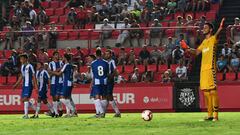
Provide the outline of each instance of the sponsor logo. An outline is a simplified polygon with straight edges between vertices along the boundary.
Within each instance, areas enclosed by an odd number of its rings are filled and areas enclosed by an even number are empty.
[[[179,99],[182,104],[187,107],[192,105],[192,104],[195,100],[195,96],[192,89],[188,88],[185,88],[180,90],[181,92],[179,98]]]
[[[143,102],[147,104],[149,101],[149,97],[145,96],[143,99]]]
[[[208,52],[210,50],[209,47],[207,48],[205,48],[201,51],[204,53]]]
[[[21,103],[20,96],[18,95],[0,95],[0,105],[8,106],[13,105],[20,105]]]
[[[150,103],[164,103],[168,101],[166,98],[155,97],[151,97],[145,96],[143,99],[143,101],[145,104]]]

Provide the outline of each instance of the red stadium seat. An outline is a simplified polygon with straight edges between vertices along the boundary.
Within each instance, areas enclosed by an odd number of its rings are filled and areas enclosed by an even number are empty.
[[[52,8],[56,8],[55,9],[59,7],[60,5],[59,1],[51,1],[50,3],[50,7]]]
[[[7,32],[10,31],[10,27],[8,26],[4,26],[3,29],[3,31]]]
[[[87,31],[80,31],[80,38],[81,40],[85,40],[89,39],[89,32]]]
[[[65,16],[60,16],[59,19],[59,23],[61,24],[65,24],[67,21],[67,17]]]
[[[54,9],[52,8],[47,9],[45,11],[47,16],[51,16],[54,15]]]
[[[173,72],[175,72],[177,67],[178,67],[178,64],[172,64],[170,67]]]
[[[230,72],[232,73],[227,73],[226,76],[226,80],[231,80],[231,81],[235,79],[235,73]]]
[[[59,8],[55,9],[55,15],[56,15],[60,16],[65,14],[65,12],[64,8]]]
[[[68,32],[59,32],[58,40],[59,39],[60,40],[64,40],[68,39]]]
[[[217,73],[216,77],[217,81],[221,81],[222,79],[222,75],[223,77],[222,73]]]
[[[64,30],[69,30],[73,29],[73,25],[64,25]]]
[[[216,11],[211,11],[206,13],[206,18],[207,20],[211,20],[211,21],[215,20],[216,16]]]
[[[0,76],[0,84],[2,84],[6,83],[6,77],[2,76]]]
[[[175,30],[173,29],[167,29],[165,32],[166,36],[169,37],[171,36],[172,37],[176,36],[175,35]]]
[[[150,71],[154,71],[155,73],[156,69],[156,64],[152,64],[154,65],[148,65],[148,70]]]
[[[161,0],[153,0],[153,2],[155,5],[159,4]]]
[[[63,30],[63,25],[56,25],[55,28],[56,26],[58,30]]]
[[[174,15],[174,20],[177,20],[178,15],[179,16],[184,17],[182,12],[176,12]]]
[[[204,14],[205,17],[205,13],[203,12],[199,12],[195,13],[195,19],[199,20]]]
[[[211,4],[211,5],[210,9],[216,11],[218,11],[220,7],[219,8],[220,4],[218,3],[216,4]]]
[[[49,8],[49,4],[50,6],[49,2],[45,1],[43,2],[41,2],[41,6],[46,9]]]
[[[99,39],[100,35],[100,33],[98,32],[91,32],[90,38],[91,37],[90,39]]]
[[[169,25],[171,27],[175,27],[177,23],[176,21],[172,21],[174,22],[170,22]]]
[[[169,23],[167,22],[161,22],[163,28],[164,27],[168,27]]]
[[[59,16],[50,16],[49,19],[50,22],[58,23],[59,19]]]
[[[120,33],[118,32],[120,31],[113,31],[112,33],[112,37],[113,39],[117,39]]]
[[[69,38],[67,39],[72,40],[77,40],[79,37],[79,32],[77,31],[72,31],[70,32],[69,33]]]
[[[125,65],[125,73],[133,73],[133,72],[134,68],[133,70],[134,66],[132,65]],[[121,65],[121,67],[122,67],[122,66]]]
[[[89,23],[85,25],[85,29],[94,29],[94,24],[90,23]]]
[[[171,15],[168,15],[163,19],[166,20],[168,21],[173,19],[173,15],[169,14]]]
[[[88,70],[87,66],[81,66],[80,69],[79,73],[80,72],[81,73],[89,71]]]
[[[165,72],[168,68],[169,67],[165,64],[163,65],[159,65],[159,72],[161,73]]]
[[[66,2],[60,2],[60,7],[64,7],[66,4]]]
[[[17,80],[17,77],[15,76],[9,76],[8,78],[8,82],[6,83],[11,84],[15,84]]]

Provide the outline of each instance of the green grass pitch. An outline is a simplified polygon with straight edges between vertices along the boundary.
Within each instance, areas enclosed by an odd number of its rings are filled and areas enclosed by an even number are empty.
[[[26,120],[21,118],[22,115],[0,115],[0,135],[86,135],[84,134],[91,135],[240,135],[240,113],[219,113],[220,121],[216,122],[207,122],[199,121],[207,113],[153,113],[153,121],[147,122],[143,121],[140,116],[140,113],[129,113],[125,114],[122,114],[122,118],[113,118],[113,114],[108,114],[105,119],[88,119],[93,114],[81,114],[76,118],[52,118],[42,115],[41,114],[39,119],[28,119]]]

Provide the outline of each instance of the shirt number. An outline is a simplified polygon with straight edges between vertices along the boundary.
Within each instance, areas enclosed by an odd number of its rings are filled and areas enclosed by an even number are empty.
[[[103,76],[104,74],[103,67],[102,66],[98,66],[98,74],[99,76]]]

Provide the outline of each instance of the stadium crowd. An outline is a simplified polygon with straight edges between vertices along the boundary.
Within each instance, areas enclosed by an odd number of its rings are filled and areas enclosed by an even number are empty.
[[[124,68],[129,65],[133,65],[132,71],[126,76],[119,74],[116,78],[116,82],[146,82],[161,81],[166,83],[178,80],[183,81],[188,79],[188,75],[191,71],[192,65],[192,56],[184,51],[181,47],[181,44],[190,44],[189,37],[193,32],[187,29],[184,33],[181,29],[175,31],[176,40],[172,36],[167,37],[167,43],[163,43],[162,39],[165,35],[163,30],[158,28],[163,26],[162,21],[166,17],[179,11],[184,12],[190,11],[194,12],[203,11],[208,11],[213,0],[166,0],[155,2],[151,0],[138,0],[130,2],[125,0],[114,0],[110,1],[98,0],[71,0],[64,3],[64,7],[67,11],[65,24],[72,25],[74,29],[84,29],[88,23],[95,24],[102,23],[101,30],[114,28],[108,22],[116,22],[114,23],[124,22],[123,28],[140,28],[143,23],[147,26],[156,27],[150,30],[149,45],[141,44],[139,41],[145,33],[141,30],[124,30],[117,36],[116,46],[120,48],[119,52],[112,51],[114,58],[116,64]],[[45,10],[44,5],[40,5],[46,1],[34,0],[19,0],[17,1],[11,1],[13,15],[9,17],[5,16],[5,23],[8,27],[10,32],[6,35],[4,49],[13,49],[12,54],[8,61],[1,65],[1,74],[7,76],[16,75],[19,71],[19,64],[18,55],[25,52],[29,53],[29,60],[34,66],[36,61],[40,61],[47,64],[51,59],[47,50],[51,48],[57,49],[58,29],[56,22],[51,22]],[[238,79],[240,51],[239,50],[240,41],[239,36],[239,18],[236,18],[234,23],[231,27],[230,31],[231,43],[226,43],[223,48],[221,54],[217,63],[218,71],[223,73],[222,81],[226,79],[226,72],[235,72],[235,80]],[[90,82],[90,69],[86,72],[81,72],[81,67],[89,66],[88,59],[89,53],[82,52],[79,46],[74,54],[71,48],[66,48],[65,52],[72,54],[72,62],[76,65],[74,82],[84,84]],[[177,16],[176,21],[176,26],[198,26],[196,45],[201,43],[203,35],[200,31],[207,20],[206,16],[194,19],[192,15],[187,15],[186,18],[182,16]],[[163,65],[167,65],[167,69],[161,75],[161,79],[155,77],[155,71],[147,68],[150,65]],[[124,41],[129,40],[130,46],[133,46],[132,39],[137,38],[139,47],[143,46],[141,51],[137,53],[133,47],[127,52],[124,46]],[[98,42],[100,47],[108,47],[104,44],[104,40],[112,37],[112,31],[103,31]],[[160,43],[156,45],[152,44],[152,38],[158,38]],[[14,49],[14,43],[16,40],[19,44],[21,49]],[[138,66],[143,65],[145,69],[140,73]],[[174,64],[177,65],[174,71],[169,68]],[[11,31],[22,31],[16,32],[11,33]],[[42,32],[33,32],[39,30]],[[5,13],[2,14],[4,18]]]

